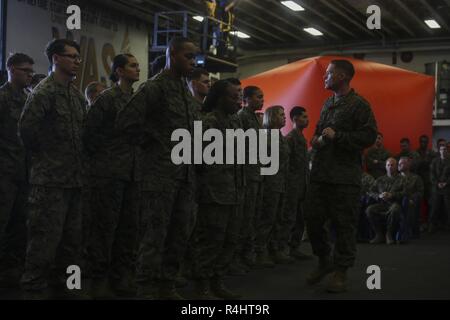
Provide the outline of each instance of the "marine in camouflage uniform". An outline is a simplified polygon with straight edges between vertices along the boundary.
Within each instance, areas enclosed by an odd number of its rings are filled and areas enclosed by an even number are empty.
[[[408,198],[407,210],[407,214],[402,222],[400,233],[401,233],[399,241],[407,241],[411,236],[418,239],[420,232],[420,208],[421,202],[424,196],[424,184],[421,177],[419,175],[412,173],[408,171],[402,172],[402,177],[404,181],[405,196]]]
[[[315,284],[322,280],[326,274],[334,271],[333,277],[327,287],[328,292],[341,292],[345,290],[346,282],[346,270],[354,264],[356,252],[356,233],[361,183],[362,166],[361,161],[362,151],[374,143],[377,135],[377,128],[375,119],[370,106],[366,100],[352,89],[346,94],[338,97],[334,95],[326,101],[320,115],[312,142],[315,153],[312,165],[310,181],[305,208],[305,216],[308,234],[314,254],[319,257],[319,266],[307,278],[308,284]],[[338,75],[346,74],[347,80],[351,77],[348,71],[344,72],[345,69],[331,62],[327,70],[325,82],[329,89],[336,92],[339,80],[342,87],[342,79],[337,79]],[[331,248],[329,241],[329,234],[324,225],[329,219],[333,225],[337,236],[334,251],[334,262],[330,260]]]
[[[133,96],[129,103],[119,111],[116,124],[129,138],[131,144],[138,144],[143,148],[142,185],[142,203],[140,227],[141,238],[138,251],[137,270],[138,294],[143,297],[153,298],[157,294],[160,298],[175,299],[180,298],[174,286],[175,279],[190,236],[191,230],[192,215],[194,210],[194,175],[193,164],[183,164],[177,165],[172,162],[171,156],[172,148],[178,143],[171,140],[172,133],[177,129],[186,129],[193,137],[193,122],[196,114],[192,99],[185,82],[182,78],[175,77],[166,69],[151,79],[146,81]],[[159,293],[154,290],[159,288]]]
[[[82,220],[81,209],[81,191],[85,181],[85,160],[83,155],[82,130],[84,125],[86,101],[79,91],[71,84],[67,86],[57,81],[54,72],[40,83],[29,96],[19,122],[20,135],[26,148],[31,154],[31,169],[30,178],[31,190],[29,199],[28,240],[25,269],[22,279],[22,284],[25,290],[35,292],[39,295],[48,286],[47,277],[51,267],[55,263],[55,276],[50,279],[55,281],[55,285],[65,285],[66,269],[69,265],[79,265],[82,232],[81,227]]]
[[[369,240],[370,236],[370,227],[369,222],[365,213],[365,210],[368,204],[369,196],[369,192],[373,185],[375,181],[374,177],[364,171],[362,174],[361,184],[360,203],[360,212],[357,233],[357,237],[358,241],[364,242]]]
[[[420,155],[416,151],[410,150],[410,143],[408,138],[403,138],[401,141],[401,150],[395,157],[395,158],[398,162],[402,157],[406,157],[410,159],[411,159],[411,171],[415,173],[417,173],[417,171],[420,159]]]
[[[367,172],[375,179],[385,174],[385,163],[387,159],[391,156],[390,152],[386,150],[382,144],[382,138],[381,134],[378,134],[377,143],[372,147],[368,149],[365,158],[367,168]]]
[[[194,247],[196,251],[196,258],[194,262],[194,277],[196,281],[196,293],[200,299],[210,297],[209,288],[218,298],[231,299],[241,296],[226,289],[223,283],[223,279],[233,259],[238,243],[241,218],[238,208],[243,199],[242,195],[245,184],[244,167],[236,163],[237,155],[235,146],[235,159],[234,164],[221,164],[201,165],[198,170],[198,195],[199,207],[197,225],[194,236]],[[206,115],[203,121],[203,129],[207,130],[212,128],[220,130],[225,139],[225,129],[236,129],[241,128],[240,119],[221,109],[216,109]]]
[[[140,200],[140,184],[141,178],[140,147],[129,143],[128,138],[115,128],[115,121],[117,113],[130,99],[132,93],[123,91],[119,85],[115,85],[100,94],[88,112],[84,137],[86,149],[90,157],[92,186],[91,199],[92,224],[88,250],[88,260],[94,283],[92,288],[100,290],[107,288],[108,279],[118,294],[127,293],[133,286],[133,270],[137,241]],[[97,293],[102,294],[101,290]]]
[[[287,262],[286,255],[294,257],[294,253],[297,252],[297,258],[307,258],[309,257],[299,251],[304,230],[303,204],[306,194],[309,177],[309,171],[307,157],[307,142],[301,130],[297,129],[293,129],[286,137],[289,149],[289,170],[287,175],[286,200],[281,218],[277,222],[277,231],[276,238],[278,243],[279,255],[281,261]]]
[[[432,175],[430,177],[432,189],[432,198],[431,211],[429,219],[429,232],[431,233],[435,232],[437,227],[441,224],[448,223],[450,208],[450,161],[448,158],[447,150],[445,146],[440,146],[440,150],[441,154],[440,157],[436,158],[432,161],[430,170]]]
[[[279,169],[277,173],[273,175],[268,175],[264,177],[263,199],[260,216],[256,223],[256,236],[255,241],[256,263],[256,267],[272,267],[274,262],[281,262],[277,255],[282,251],[275,236],[281,234],[281,227],[276,222],[282,218],[285,203],[287,178],[289,167],[289,148],[287,140],[280,131],[279,136]],[[268,150],[271,150],[270,141],[270,130],[267,131],[268,139]],[[293,261],[288,261],[283,261],[283,263]]]
[[[18,284],[23,270],[26,245],[26,203],[29,187],[27,180],[26,154],[22,143],[17,134],[17,124],[26,101],[27,95],[23,89],[18,91],[14,90],[11,82],[7,82],[0,89],[0,174],[1,178],[0,183],[0,264],[0,288],[3,284],[10,283],[14,285]]]
[[[237,254],[239,259],[244,263],[250,266],[254,264],[255,244],[255,224],[258,219],[262,204],[263,190],[263,177],[260,173],[260,164],[248,164],[249,147],[247,144],[246,155],[247,163],[245,166],[246,185],[244,201],[240,208],[242,220],[242,224],[240,232],[239,246]],[[258,137],[258,135],[261,125],[254,111],[248,107],[244,107],[238,112],[238,116],[241,121],[243,130],[255,129]]]
[[[405,195],[404,186],[404,181],[401,175],[396,173],[391,176],[385,175],[377,179],[370,190],[369,194],[377,203],[371,205],[366,209],[366,213],[372,228],[375,232],[375,238],[371,240],[371,243],[379,243],[386,242],[391,245],[394,241],[394,231],[396,231],[401,218],[402,202]],[[389,193],[393,196],[387,199],[380,199],[380,195],[384,193]],[[386,236],[384,236],[384,225],[386,229]]]

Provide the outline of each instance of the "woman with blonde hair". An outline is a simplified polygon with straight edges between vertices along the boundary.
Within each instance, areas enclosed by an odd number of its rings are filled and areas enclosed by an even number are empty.
[[[283,210],[287,176],[288,171],[289,151],[287,142],[280,130],[279,135],[279,169],[277,173],[273,175],[266,175],[264,181],[263,203],[260,216],[256,221],[256,237],[255,241],[256,261],[256,266],[260,268],[273,267],[274,263],[289,263],[294,261],[287,256],[283,256],[272,237],[274,233],[277,219],[281,217]],[[272,130],[279,130],[284,127],[286,120],[283,106],[276,105],[266,109],[263,118],[263,126],[266,130],[269,136]],[[269,146],[268,150],[273,150],[270,145],[271,139],[268,139]]]

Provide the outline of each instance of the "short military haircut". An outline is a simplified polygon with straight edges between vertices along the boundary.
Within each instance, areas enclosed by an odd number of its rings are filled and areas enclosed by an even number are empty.
[[[243,98],[246,99],[251,97],[256,94],[257,91],[261,89],[260,88],[256,86],[248,86],[243,89]]]
[[[209,73],[206,69],[202,68],[195,68],[192,73],[189,77],[189,81],[195,80],[199,80],[203,74],[208,77],[209,77]]]
[[[109,77],[110,80],[115,83],[119,81],[120,80],[116,72],[118,68],[124,68],[127,64],[129,62],[129,58],[135,57],[131,54],[127,53],[122,53],[124,54],[119,54],[114,57],[113,60],[111,64],[111,73]]]
[[[347,60],[346,60],[340,59],[342,60],[332,60],[330,63],[334,65],[335,67],[336,68],[343,72],[347,75],[349,81],[354,77],[355,71],[353,64]]]
[[[303,107],[299,106],[295,106],[291,109],[290,114],[290,118],[292,122],[295,116],[301,116],[307,110]]]
[[[79,44],[72,40],[66,39],[54,39],[47,44],[45,51],[45,53],[51,65],[53,64],[53,59],[52,59],[54,54],[63,54],[65,51],[65,46],[74,47],[80,54],[80,48]]]
[[[169,43],[168,49],[169,48],[170,48],[170,52],[177,52],[183,49],[184,44],[187,43],[191,43],[193,42],[189,39],[184,37],[173,37]]]
[[[8,57],[6,64],[7,68],[9,68],[12,66],[16,66],[25,63],[34,64],[34,60],[29,56],[25,54],[21,53],[14,53]]]
[[[419,139],[424,139],[422,138],[428,139],[430,138],[426,135],[424,134],[420,136]]]
[[[406,143],[410,144],[410,142],[409,138],[404,137],[404,139],[403,137],[400,141],[400,143]]]
[[[380,132],[378,132],[377,135],[381,135],[379,136],[384,137],[384,135]]]
[[[242,85],[241,81],[237,78],[229,77],[231,78],[224,79],[227,81],[232,84],[236,86],[240,86]]]
[[[442,142],[446,142],[446,140],[442,138],[439,138],[437,141],[437,145],[438,145]]]

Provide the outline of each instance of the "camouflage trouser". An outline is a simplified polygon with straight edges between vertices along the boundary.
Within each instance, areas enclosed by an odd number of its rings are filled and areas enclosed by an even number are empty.
[[[272,251],[278,250],[276,241],[272,238],[274,234],[275,230],[275,225],[277,218],[282,214],[284,206],[285,198],[285,194],[283,193],[270,191],[265,188],[263,195],[263,203],[259,217],[256,226],[255,251],[256,253],[260,253],[265,251],[269,249]]]
[[[386,231],[392,234],[398,226],[400,220],[401,210],[401,206],[397,203],[393,203],[381,202],[374,204],[370,205],[366,210],[367,217],[374,231],[378,233],[383,233],[385,225],[386,227]]]
[[[447,190],[439,192],[435,189],[433,189],[432,196],[432,200],[431,211],[429,219],[429,223],[436,225],[442,224],[449,223],[450,213],[450,192]]]
[[[133,270],[138,230],[138,224],[140,204],[140,183],[124,181],[110,178],[96,178],[92,185],[91,202],[92,222],[90,239],[88,249],[88,254],[91,273],[93,278],[105,278],[109,277],[116,280],[123,277],[132,276],[135,270]]]
[[[302,202],[300,198],[300,194],[298,188],[289,188],[285,194],[285,201],[283,211],[277,218],[274,231],[273,240],[276,244],[277,250],[286,251],[290,248],[297,248],[300,246],[303,235],[304,227],[304,220],[302,206]]]
[[[186,251],[192,227],[193,201],[193,188],[192,183],[181,183],[166,191],[142,191],[142,203],[140,229],[140,242],[138,251],[137,272],[137,281],[142,285],[150,284],[162,281],[172,283],[175,279]]]
[[[256,227],[255,224],[260,214],[263,196],[263,183],[261,182],[251,181],[247,183],[245,194],[244,201],[239,207],[241,220],[241,225],[239,235],[239,240],[237,252],[240,255],[244,257],[251,257],[254,252],[255,232]]]
[[[356,253],[356,230],[358,218],[358,213],[360,193],[360,187],[352,185],[342,185],[312,182],[307,193],[305,204],[305,218],[308,235],[313,251],[314,255],[321,257],[329,256],[331,253],[331,248],[329,238],[329,233],[326,228],[326,224],[329,220],[335,229],[336,233],[336,241],[334,249],[334,265],[345,268],[353,266]]]
[[[195,231],[194,240],[195,253],[194,270],[194,277],[197,279],[206,279],[215,277],[222,278],[225,274],[229,266],[232,261],[237,247],[239,234],[240,220],[238,207],[234,205],[230,205],[210,204],[200,203],[199,206],[197,227]]]
[[[3,177],[0,183],[0,271],[10,270],[14,269],[20,273],[22,271],[24,263],[26,246],[26,235],[27,198],[29,191],[29,185],[24,182],[17,182],[7,178]]]
[[[25,290],[44,290],[48,285],[48,280],[57,285],[65,284],[67,267],[71,265],[80,265],[81,237],[82,233],[81,226],[82,222],[81,207],[81,188],[60,188],[32,185],[29,200],[29,215],[27,223],[28,231],[28,243],[26,253],[25,269],[22,279],[22,284]],[[50,279],[48,277],[52,267],[54,267],[53,273]]]
[[[303,215],[303,205],[304,199],[301,198],[299,190],[295,188],[290,188],[286,193],[286,201],[284,205],[283,215],[281,217],[278,221],[279,225],[277,236],[278,246],[281,250],[286,250],[289,248],[295,249],[301,246],[303,237],[303,233],[305,230],[305,219]]]

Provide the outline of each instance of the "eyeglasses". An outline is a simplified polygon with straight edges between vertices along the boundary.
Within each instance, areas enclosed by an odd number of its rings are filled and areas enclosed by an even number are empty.
[[[15,69],[20,70],[26,73],[33,75],[35,74],[35,71],[33,69],[27,68],[21,68],[15,67]]]
[[[82,62],[82,60],[81,56],[74,54],[57,54],[60,56],[66,57],[70,58],[75,61],[78,60],[80,62]]]

